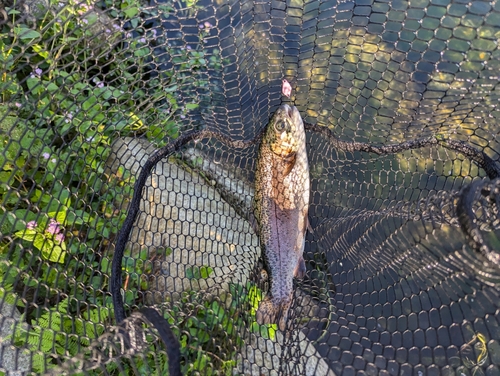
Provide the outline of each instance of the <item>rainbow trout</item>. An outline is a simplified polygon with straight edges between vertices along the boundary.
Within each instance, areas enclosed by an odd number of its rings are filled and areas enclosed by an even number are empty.
[[[306,271],[303,255],[306,231],[308,226],[308,214],[310,190],[309,170],[306,149],[304,126],[298,108],[283,104],[276,112],[269,122],[259,149],[255,183],[255,199],[256,217],[261,247],[265,256],[266,266],[270,276],[270,288],[266,297],[262,300],[256,313],[256,319],[259,324],[277,323],[281,330],[285,329],[293,292],[293,277],[303,278]]]

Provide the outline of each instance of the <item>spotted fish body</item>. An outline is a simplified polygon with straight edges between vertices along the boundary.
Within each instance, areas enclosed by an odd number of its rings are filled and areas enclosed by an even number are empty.
[[[267,295],[260,304],[256,314],[258,324],[277,323],[281,331],[285,329],[293,292],[293,277],[303,278],[305,271],[305,264],[303,258],[303,253],[308,222],[308,214],[310,190],[309,170],[306,150],[304,126],[298,109],[284,104],[276,112],[269,122],[259,150],[256,173],[255,196],[256,217],[261,247],[265,255],[266,265],[271,278],[270,289]]]

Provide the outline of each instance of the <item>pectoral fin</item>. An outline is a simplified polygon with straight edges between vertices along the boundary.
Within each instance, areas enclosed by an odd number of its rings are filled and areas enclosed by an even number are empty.
[[[302,256],[301,255],[294,271],[294,275],[295,277],[300,279],[304,278],[304,277],[306,273],[306,267],[305,262]]]
[[[314,233],[314,232],[311,225],[310,224],[308,216],[306,217],[307,225],[306,227],[307,229],[311,234]]]

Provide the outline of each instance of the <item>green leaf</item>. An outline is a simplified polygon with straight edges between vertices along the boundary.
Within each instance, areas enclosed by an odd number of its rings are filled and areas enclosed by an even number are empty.
[[[161,141],[165,137],[165,133],[166,133],[163,127],[156,125],[151,125],[148,129],[146,133],[147,138],[150,140],[156,140],[156,139]]]
[[[135,295],[134,291],[130,290],[126,290],[125,293],[124,300],[126,304],[130,304],[134,303],[135,299]]]
[[[168,86],[163,88],[164,91],[167,92],[176,92],[178,89],[178,85],[174,85],[172,86]]]
[[[58,222],[63,225],[66,224],[68,211],[68,207],[64,206],[60,207],[58,212],[53,211],[48,213],[47,214],[49,218],[53,218]]]
[[[91,222],[92,218],[89,213],[86,212],[82,210],[75,210],[73,211],[68,211],[67,214],[67,219],[68,223],[72,223],[80,225],[86,223]]]
[[[134,51],[134,56],[138,57],[142,57],[148,55],[150,51],[149,52],[149,48],[145,47],[138,49]]]
[[[139,24],[139,20],[138,18],[134,18],[130,21],[131,23],[131,25],[135,30]]]
[[[65,77],[69,77],[71,75],[67,72],[62,70],[56,70],[53,72],[55,76]]]
[[[260,325],[256,322],[252,322],[250,329],[250,332],[255,333],[260,333],[261,336],[266,339],[270,339],[274,341],[275,339],[277,329],[277,325],[275,324],[270,324]]]
[[[110,269],[111,261],[107,258],[103,258],[101,261],[101,271],[105,274],[109,273]]]
[[[82,109],[86,111],[93,107],[96,103],[97,102],[97,98],[94,96],[92,96],[86,100],[82,105]]]
[[[214,270],[210,267],[206,266],[197,267],[199,266],[194,266],[186,269],[186,277],[190,279],[204,279],[208,278],[213,271]]]
[[[34,241],[37,234],[36,230],[27,229],[16,232],[14,235],[17,237],[22,239],[26,241]]]
[[[55,219],[61,224],[66,224],[67,216],[67,209],[69,208],[63,207],[62,210],[57,213]]]
[[[45,243],[50,241],[52,244],[53,242],[45,238],[46,237],[40,234],[36,234],[33,240],[33,245],[38,249],[43,252],[45,247],[47,247]],[[50,248],[50,244],[48,247]]]
[[[124,92],[123,92],[119,89],[114,89],[112,93],[113,95],[113,97],[118,99],[126,95],[125,94]]]
[[[98,17],[97,14],[96,14],[88,13],[85,18],[88,20],[88,25],[92,25],[96,23],[98,21]],[[77,37],[76,39],[78,39]]]
[[[199,104],[193,103],[189,103],[185,105],[186,109],[191,110],[193,110],[199,107]]]
[[[210,358],[203,352],[199,350],[197,355],[197,359],[196,360],[190,367],[194,367],[191,369],[198,371],[206,371],[207,367],[207,363],[210,362]]]
[[[174,10],[174,8],[172,6],[168,5],[159,5],[158,8],[161,12],[169,14],[168,13],[175,11]]]
[[[58,90],[59,88],[55,83],[51,82],[47,85],[46,89],[51,92]]]
[[[30,39],[40,38],[41,34],[38,32],[34,30],[24,27],[20,26],[14,28],[14,32],[21,40]]]
[[[139,12],[139,8],[136,6],[131,6],[123,10],[124,14],[129,18],[132,18],[136,16]]]
[[[113,92],[109,89],[107,88],[101,93],[101,97],[105,100],[106,100],[110,99],[113,95]]]
[[[249,289],[248,296],[251,306],[251,311],[254,315],[258,308],[259,304],[263,297],[262,291],[257,287],[253,286]]]
[[[26,83],[28,87],[29,90],[33,92],[33,94],[38,94],[41,90],[40,79],[35,77],[29,77],[26,81]]]
[[[8,13],[6,14],[10,15],[21,14],[21,12],[17,10],[12,8],[13,9],[6,8],[4,9],[8,9]]]
[[[214,270],[210,267],[203,266],[199,268],[201,269],[200,270],[201,278],[205,279],[208,278],[213,271]]]
[[[5,285],[2,287],[0,287],[0,297],[2,301],[12,305],[19,305],[24,307],[25,305],[19,297],[13,292],[13,288],[12,285]]]
[[[46,259],[53,262],[64,263],[64,261],[66,254],[65,250],[64,250],[65,246],[64,242],[59,245],[55,244],[55,242],[49,239],[45,239],[42,248],[42,256]]]
[[[26,226],[26,223],[37,219],[39,215],[36,214],[26,209],[19,209],[14,212],[9,213],[10,215],[8,218],[11,223],[11,224],[15,224],[15,229],[18,230],[24,230]]]
[[[38,44],[36,44],[32,46],[33,50],[39,55],[45,59],[48,59],[49,57],[49,52],[45,50],[46,49],[42,46]]]
[[[188,329],[190,334],[193,338],[196,338],[198,343],[204,343],[208,342],[210,338],[209,334],[205,331],[196,327],[192,327]]]
[[[268,327],[267,328],[267,331],[270,339],[274,341],[276,339],[277,325],[278,324],[269,324],[264,326]]]

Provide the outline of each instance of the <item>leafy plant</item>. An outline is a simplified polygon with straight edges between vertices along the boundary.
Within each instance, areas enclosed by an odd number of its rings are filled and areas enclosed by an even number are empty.
[[[44,259],[55,262],[64,263],[67,247],[65,241],[65,237],[63,229],[60,227],[67,225],[67,215],[68,207],[62,204],[62,210],[58,212],[52,212],[48,213],[49,220],[42,217],[37,221],[34,220],[27,223],[26,228],[13,234],[17,237],[28,242],[32,242],[35,247],[40,250]]]
[[[194,266],[192,267],[188,267],[186,271],[186,277],[190,279],[200,279],[200,278],[204,279],[208,278],[213,271],[214,270],[210,267],[204,266]]]
[[[183,367],[183,372],[188,375],[202,372],[207,375],[232,374],[232,370],[236,365],[236,354],[244,344],[245,334],[249,327],[251,332],[258,332],[264,338],[275,340],[276,324],[260,325],[255,322],[255,313],[262,295],[261,289],[249,283],[245,286],[231,283],[229,294],[222,299],[216,298],[201,300],[199,292],[186,292],[178,303],[177,301],[167,313],[165,317],[172,326],[174,331],[180,340],[183,355],[185,360]]]
[[[19,346],[26,346],[33,351],[33,371],[38,372],[46,372],[47,366],[53,363],[49,354],[70,355],[76,355],[84,347],[88,346],[92,340],[97,338],[104,330],[104,324],[109,318],[111,313],[111,309],[104,307],[96,307],[89,309],[82,315],[85,319],[76,317],[71,306],[71,302],[70,298],[66,298],[44,313],[37,319],[29,329],[23,326],[16,326],[16,330],[14,336],[14,343]]]
[[[28,25],[15,5],[4,8],[9,20],[0,27],[0,144],[4,150],[0,154],[0,299],[21,309],[25,306],[19,296],[37,295],[41,308],[23,310],[28,326],[18,328],[14,337],[16,346],[25,346],[33,351],[33,372],[43,372],[54,363],[53,355],[74,355],[100,334],[109,320],[110,299],[105,293],[109,277],[109,260],[106,253],[125,217],[126,204],[131,195],[134,179],[122,168],[111,176],[105,165],[113,142],[117,137],[142,135],[159,146],[178,134],[178,123],[191,111],[199,111],[201,95],[208,86],[207,72],[221,70],[223,63],[217,50],[205,50],[203,41],[213,27],[207,22],[198,27],[198,40],[185,47],[170,45],[143,22],[145,16],[161,19],[168,17],[174,4],[164,4],[153,9],[145,7],[137,0],[105,1],[95,4],[70,0],[66,5],[52,0],[46,13],[37,14],[33,24]],[[220,301],[201,302],[192,319],[173,309],[182,319],[175,324],[184,333],[198,333],[195,342],[184,336],[185,368],[189,373],[201,370],[206,366],[228,370],[235,364],[232,358],[218,358],[212,340],[229,333],[232,342],[227,345],[231,356],[241,343],[239,332],[246,319],[242,307],[232,303],[229,308]],[[123,266],[126,275],[125,298],[127,304],[136,304],[139,290],[148,288],[146,279],[148,255],[144,250],[138,257],[128,259]],[[187,270],[188,279],[208,278],[213,271],[210,267],[200,266]],[[154,60],[170,66],[152,77],[150,64]],[[109,23],[101,30],[100,13],[93,8],[99,5],[105,10]],[[187,292],[182,303],[189,304],[198,294]],[[137,366],[148,370],[153,359],[147,358]],[[234,294],[241,293],[241,299],[249,299],[242,288],[234,287]],[[94,31],[107,42],[96,45]],[[188,7],[196,7],[196,1],[188,1]],[[181,87],[184,97],[177,96]]]
[[[277,328],[276,324],[259,325],[256,321],[255,314],[264,293],[256,286],[249,282],[245,286],[238,284],[229,284],[229,291],[215,296],[207,296],[203,293],[198,291],[185,291],[179,299],[169,306],[164,316],[172,327],[175,335],[180,340],[183,359],[183,374],[190,375],[200,372],[209,375],[230,375],[236,364],[236,355],[244,344],[244,338],[248,337],[249,333],[258,333],[261,337],[274,341]],[[151,272],[147,261],[150,257],[148,250],[144,248],[136,258],[125,257],[124,262],[125,278],[124,299],[130,305],[135,305],[139,290],[148,290],[144,277]],[[187,268],[186,277],[190,279],[208,279],[214,271],[210,266],[201,265]],[[155,354],[158,350],[150,348],[149,353]],[[155,369],[154,364],[149,364],[150,369]],[[165,253],[171,253],[172,249],[168,248]],[[148,360],[153,363],[153,358]],[[130,255],[130,251],[125,252]]]

